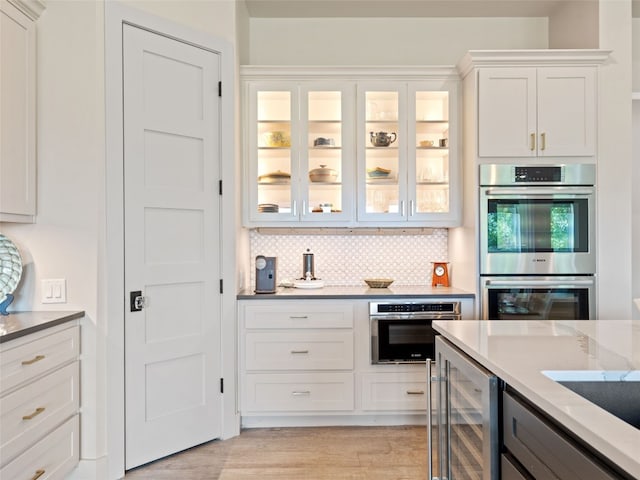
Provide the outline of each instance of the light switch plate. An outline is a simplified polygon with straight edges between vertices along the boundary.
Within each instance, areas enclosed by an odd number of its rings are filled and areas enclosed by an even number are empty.
[[[42,303],[48,304],[55,303],[66,303],[66,279],[43,279],[41,283],[42,289]]]

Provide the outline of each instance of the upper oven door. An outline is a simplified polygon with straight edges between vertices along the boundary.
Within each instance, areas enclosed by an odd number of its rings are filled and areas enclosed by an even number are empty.
[[[482,275],[493,274],[594,274],[596,269],[595,248],[595,187],[542,187],[527,186],[523,187],[480,187],[480,266]]]

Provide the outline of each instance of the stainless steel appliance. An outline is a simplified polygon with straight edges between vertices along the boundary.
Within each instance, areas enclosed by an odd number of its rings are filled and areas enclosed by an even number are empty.
[[[276,257],[266,257],[262,255],[258,255],[255,260],[256,276],[256,284],[255,293],[276,293]]]
[[[564,275],[585,274],[594,274],[596,270],[595,237],[595,166],[590,164],[574,164],[539,166],[495,165],[480,165],[480,275],[528,274],[539,275],[560,274]]]
[[[514,319],[531,320],[586,320],[595,318],[595,276],[502,276],[498,277],[486,276],[481,278],[482,288],[482,318],[490,320]]]
[[[499,410],[498,406],[499,382],[496,376],[479,365],[439,335],[436,339],[436,366],[437,374],[433,377],[429,377],[430,381],[437,381],[437,412],[438,442],[433,442],[429,445],[428,466],[428,478],[444,480],[470,479],[493,480],[499,479]],[[434,468],[433,461],[434,451],[438,459],[437,473]]]
[[[410,301],[408,302],[370,302],[371,360],[373,364],[394,363],[424,363],[429,359],[433,359],[435,352],[435,338],[436,334],[432,327],[432,320],[461,320],[461,305],[459,301]]]

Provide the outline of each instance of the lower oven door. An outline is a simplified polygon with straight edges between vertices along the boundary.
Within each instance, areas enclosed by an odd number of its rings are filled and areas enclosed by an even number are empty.
[[[482,319],[489,320],[586,320],[595,319],[595,278],[591,276],[549,277],[513,277],[482,277]]]

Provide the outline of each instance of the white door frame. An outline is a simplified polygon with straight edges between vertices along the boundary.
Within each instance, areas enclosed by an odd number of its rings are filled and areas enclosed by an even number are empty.
[[[235,173],[235,55],[230,42],[108,0],[105,4],[105,148],[106,152],[105,181],[106,201],[104,247],[104,294],[100,294],[100,300],[105,302],[103,310],[106,314],[106,383],[106,424],[107,479],[120,478],[124,475],[125,441],[124,312],[127,302],[124,284],[124,221],[122,71],[122,24],[126,23],[220,53],[223,94],[221,100],[221,139],[228,140],[221,143],[221,175],[224,193],[221,200],[221,264],[222,279],[224,284],[221,305],[221,362],[224,381],[224,392],[222,400],[222,438],[228,438],[239,434],[239,415],[237,411],[236,363],[236,295],[235,236],[236,228]]]

